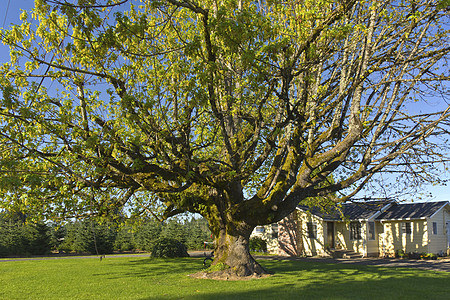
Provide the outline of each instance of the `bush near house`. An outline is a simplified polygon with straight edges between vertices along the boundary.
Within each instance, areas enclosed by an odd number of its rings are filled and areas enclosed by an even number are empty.
[[[420,256],[421,259],[428,260],[437,260],[437,255],[433,253],[422,253]]]
[[[395,252],[396,253],[395,257],[397,258],[404,259],[415,259],[432,260],[436,260],[438,256],[439,255],[437,255],[433,253],[429,253],[421,252],[423,253],[415,252],[407,252],[407,254],[404,250],[400,249]]]
[[[260,237],[252,237],[249,241],[249,247],[250,251],[261,252],[267,252],[267,244],[265,240]]]

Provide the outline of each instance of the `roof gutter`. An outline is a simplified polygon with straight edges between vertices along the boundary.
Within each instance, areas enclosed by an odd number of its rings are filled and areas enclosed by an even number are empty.
[[[410,218],[394,219],[384,219],[374,220],[377,221],[383,222],[390,221],[408,221],[421,220],[425,220],[428,218],[426,217],[421,217],[419,218]]]

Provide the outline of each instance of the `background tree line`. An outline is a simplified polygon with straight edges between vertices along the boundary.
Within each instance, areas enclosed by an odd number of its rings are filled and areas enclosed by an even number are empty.
[[[190,250],[203,249],[205,241],[211,241],[211,234],[204,219],[192,219],[188,220],[172,219],[163,223],[152,220],[146,220],[131,225],[123,221],[117,222],[100,222],[90,219],[69,222],[63,225],[40,222],[36,223],[30,222],[25,222],[25,217],[21,215],[9,216],[2,214],[0,218],[0,257],[15,256],[42,255],[51,253],[52,251],[70,253],[110,254],[116,251],[151,251],[156,241],[160,238],[170,238],[182,242]]]

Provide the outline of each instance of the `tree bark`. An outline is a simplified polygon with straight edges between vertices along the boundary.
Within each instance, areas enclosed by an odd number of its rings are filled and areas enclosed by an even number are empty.
[[[245,225],[247,226],[240,226],[246,229],[239,229],[227,227],[220,230],[215,238],[215,251],[214,253],[215,257],[212,265],[223,264],[230,268],[223,271],[231,273],[240,277],[257,276],[269,273],[251,256],[249,249],[249,240],[253,227]]]

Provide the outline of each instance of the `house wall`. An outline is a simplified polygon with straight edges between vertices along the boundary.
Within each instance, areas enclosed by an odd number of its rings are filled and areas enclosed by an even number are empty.
[[[450,256],[450,205],[447,206],[430,219],[391,221],[375,221],[375,240],[369,240],[369,231],[368,222],[361,221],[361,234],[362,238],[359,240],[350,240],[350,223],[346,222],[334,222],[335,248],[340,249],[349,250],[367,256],[374,256],[391,257],[395,256],[396,251],[401,250],[408,252],[444,253],[447,252]],[[286,227],[285,234],[282,234],[282,229],[279,229],[279,254],[284,255],[305,255],[309,256],[322,255],[328,255],[326,248],[328,240],[327,235],[327,222],[318,217],[302,211],[296,211],[295,216],[285,220]],[[308,234],[308,222],[316,224],[317,228],[317,236],[311,239]],[[402,233],[402,223],[409,222],[411,225],[411,233]],[[433,236],[433,222],[436,222],[438,227],[438,233]]]
[[[450,204],[448,206],[440,211],[435,215],[427,220],[428,242],[428,250],[427,252],[436,254],[441,253],[446,253],[448,246],[448,238],[446,222],[450,221]],[[433,222],[436,222],[437,226],[437,234],[433,234]]]
[[[428,252],[428,229],[426,220],[414,220],[410,221],[383,221],[381,222],[383,233],[379,237],[380,253],[386,256],[394,256],[397,250],[402,250],[406,252]],[[402,222],[411,222],[411,234],[402,233]]]
[[[447,209],[446,220],[446,224],[447,240],[447,255],[449,255],[450,257],[450,211],[448,210]],[[448,206],[447,207],[448,209]]]
[[[278,223],[278,255],[287,256],[298,256],[302,255],[302,245],[300,235],[300,224],[298,215],[297,211],[295,211],[287,217],[282,220]]]
[[[385,234],[384,229],[384,224],[381,222],[376,222],[375,227],[376,225],[376,236],[378,247],[378,253],[380,257],[385,257],[390,256],[389,252],[389,248],[386,244]]]
[[[335,226],[336,226],[336,249],[340,249],[349,250],[363,255],[367,255],[367,245],[366,241],[367,233],[367,227],[366,222],[361,222],[361,233],[362,239],[358,240],[350,240],[350,224],[346,222],[337,222]]]
[[[327,255],[325,250],[325,246],[327,242],[326,233],[326,222],[319,218],[315,216],[308,213],[298,213],[298,226],[300,233],[300,244],[301,242],[300,252],[302,255],[311,256],[322,256]],[[308,223],[312,223],[316,225],[317,230],[317,234],[315,238],[310,238],[308,230]]]
[[[250,238],[257,237],[262,238],[265,242],[266,240],[267,248],[267,252],[273,254],[278,254],[278,250],[279,246],[278,241],[278,232],[275,232],[274,227],[271,223],[270,225],[261,226],[257,226],[253,231],[250,237]]]

